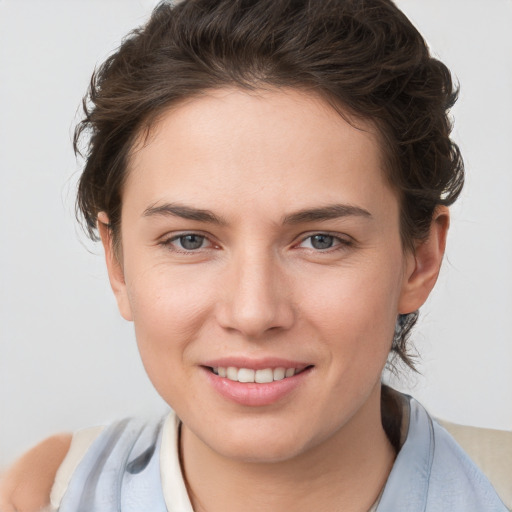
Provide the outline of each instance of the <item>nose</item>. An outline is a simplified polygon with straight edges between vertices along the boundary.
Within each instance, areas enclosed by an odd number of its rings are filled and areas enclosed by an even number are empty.
[[[220,325],[225,329],[237,332],[249,339],[260,339],[272,332],[289,329],[293,324],[295,315],[292,299],[291,286],[277,258],[269,254],[259,254],[249,251],[245,251],[230,262],[229,267],[225,272],[222,284],[223,290],[221,295],[222,299],[218,304],[217,315]]]

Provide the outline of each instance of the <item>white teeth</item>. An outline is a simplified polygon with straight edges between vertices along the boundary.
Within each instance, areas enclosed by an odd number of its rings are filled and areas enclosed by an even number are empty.
[[[293,368],[288,368],[287,370],[286,368],[285,376],[286,378],[289,377],[293,376],[295,373],[295,369]]]
[[[252,382],[254,382],[255,378],[255,370],[243,368],[238,369],[238,381],[241,382],[247,383]]]
[[[296,374],[296,369],[280,367],[274,369],[270,368],[255,370],[254,369],[230,367],[212,367],[213,372],[221,377],[234,381],[245,383],[269,383],[293,376]]]
[[[228,367],[226,371],[226,376],[229,380],[238,381],[238,369],[234,367]]]
[[[273,373],[272,369],[268,368],[270,369],[265,369],[257,370],[255,373],[255,382],[258,383],[268,383],[273,382]]]
[[[273,380],[281,380],[285,378],[285,374],[286,370],[284,367],[280,367],[273,370]]]

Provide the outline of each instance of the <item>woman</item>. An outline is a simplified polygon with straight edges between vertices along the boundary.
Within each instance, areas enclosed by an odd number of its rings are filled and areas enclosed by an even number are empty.
[[[429,55],[422,37],[390,1],[188,1],[173,6],[162,2],[144,28],[133,33],[95,75],[74,144],[86,133],[91,134],[77,201],[91,236],[103,242],[110,280],[122,317],[134,322],[141,358],[154,387],[176,412],[159,425],[121,422],[100,430],[43,445],[37,453],[48,465],[25,494],[48,503],[61,510],[274,510],[435,511],[505,510],[491,486],[443,429],[414,400],[381,386],[381,374],[391,352],[410,365],[406,337],[435,283],[442,260],[449,223],[448,207],[457,198],[463,183],[463,165],[457,148],[450,140],[447,112],[457,98],[447,68]],[[59,444],[54,462],[46,457]]]

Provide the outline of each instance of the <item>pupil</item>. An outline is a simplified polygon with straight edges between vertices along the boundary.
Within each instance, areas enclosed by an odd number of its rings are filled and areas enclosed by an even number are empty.
[[[316,249],[327,249],[333,246],[333,237],[329,235],[314,235],[312,238],[311,242],[312,246]]]
[[[201,247],[204,239],[204,237],[192,234],[191,235],[187,235],[180,237],[180,241],[183,248],[187,250],[192,250],[197,249]]]

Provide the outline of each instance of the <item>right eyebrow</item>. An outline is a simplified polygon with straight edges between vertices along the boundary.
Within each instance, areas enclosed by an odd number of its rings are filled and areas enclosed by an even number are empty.
[[[143,217],[160,216],[168,216],[179,217],[184,219],[220,225],[227,225],[226,221],[209,210],[191,207],[174,203],[166,203],[159,205],[153,205],[145,209],[143,213]]]

